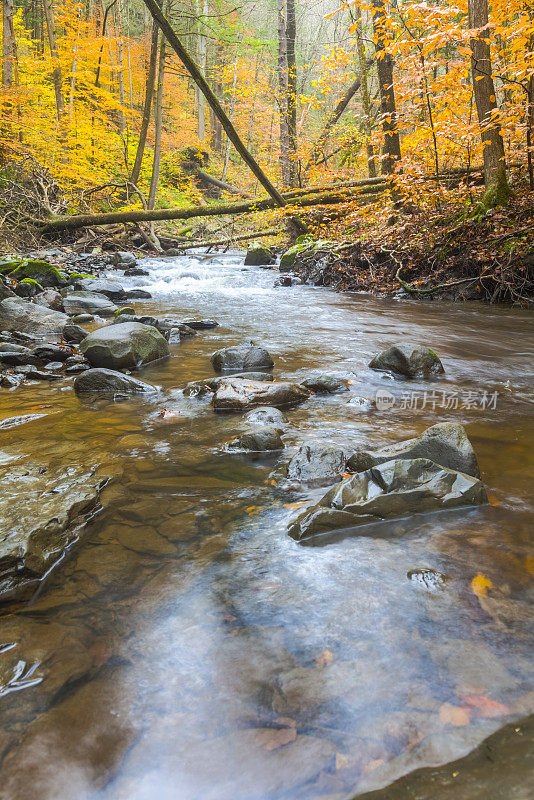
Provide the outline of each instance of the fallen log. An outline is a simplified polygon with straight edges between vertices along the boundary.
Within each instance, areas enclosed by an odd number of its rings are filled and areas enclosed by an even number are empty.
[[[278,208],[280,203],[270,198],[264,198],[259,200],[226,205],[216,205],[196,206],[185,208],[155,209],[136,209],[120,212],[107,212],[95,214],[66,215],[46,220],[30,219],[29,222],[42,233],[63,230],[74,230],[88,226],[98,226],[119,223],[134,223],[146,221],[163,221],[210,216],[217,216],[252,213]],[[379,194],[387,190],[384,185],[363,187],[359,189],[342,188],[337,192],[311,197],[289,197],[285,212],[290,208],[317,206],[343,202],[351,197],[367,194]]]
[[[203,247],[210,248],[210,247],[228,245],[235,242],[244,241],[278,235],[285,233],[284,228],[273,228],[262,231],[258,231],[243,235],[235,236],[223,239],[208,241],[200,241],[188,243],[185,245],[180,244],[177,249],[186,250]]]

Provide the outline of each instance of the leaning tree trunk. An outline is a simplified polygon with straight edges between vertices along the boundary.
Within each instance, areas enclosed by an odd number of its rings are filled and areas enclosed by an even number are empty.
[[[157,22],[153,20],[151,43],[150,56],[145,91],[145,99],[143,109],[143,113],[137,149],[134,163],[130,177],[131,184],[137,185],[141,171],[142,164],[150,120],[150,115],[155,85],[157,61],[158,39],[159,30]]]
[[[226,134],[244,161],[258,180],[278,206],[285,206],[286,202],[281,194],[274,186],[245,146],[221,105],[202,74],[197,65],[179,39],[158,5],[156,0],[143,0],[171,46],[203,94],[208,104],[212,109],[219,120]],[[306,230],[305,226],[300,225]]]
[[[381,173],[387,175],[393,174],[398,163],[401,159],[400,139],[398,129],[393,77],[393,57],[386,49],[387,38],[386,15],[384,0],[374,0],[373,26],[374,30],[377,61],[377,68],[381,105],[384,140],[383,153],[381,167]]]
[[[507,182],[504,144],[499,125],[495,118],[497,107],[495,89],[492,76],[488,24],[488,7],[487,0],[469,0],[469,21],[470,29],[477,29],[470,42],[471,50],[471,63],[474,95],[481,134],[483,151],[485,191],[481,204],[487,208],[506,204],[512,194]]]

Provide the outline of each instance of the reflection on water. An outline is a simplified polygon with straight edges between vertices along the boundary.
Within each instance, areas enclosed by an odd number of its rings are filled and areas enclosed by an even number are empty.
[[[173,358],[143,370],[142,379],[164,387],[158,396],[118,403],[79,401],[68,383],[47,387],[34,384],[0,395],[0,420],[49,404],[42,416],[0,432],[3,458],[25,454],[56,467],[72,462],[99,466],[116,476],[103,494],[104,510],[91,520],[80,542],[30,603],[11,610],[1,620],[0,648],[2,799],[92,800],[342,798],[357,789],[376,787],[421,764],[437,764],[464,753],[504,722],[533,710],[532,618],[534,559],[528,550],[533,518],[532,320],[525,312],[504,309],[451,307],[336,295],[326,290],[303,287],[273,289],[273,272],[243,268],[240,255],[147,262],[151,277],[128,279],[127,285],[150,289],[154,298],[136,307],[150,313],[217,318],[221,326],[172,347]],[[284,533],[298,503],[312,501],[321,490],[288,494],[269,480],[273,461],[251,461],[222,452],[224,442],[245,429],[241,417],[216,415],[202,402],[183,398],[178,390],[189,381],[212,375],[208,354],[247,336],[264,345],[275,356],[275,377],[298,377],[322,371],[351,378],[351,393],[313,399],[287,415],[286,448],[313,437],[343,444],[382,445],[414,435],[435,422],[453,418],[466,424],[492,498],[490,507],[380,524],[374,537],[333,537],[317,546],[300,546]],[[498,392],[497,409],[401,409],[400,399],[407,386],[374,374],[365,366],[376,351],[406,335],[436,348],[446,367],[446,391]],[[349,402],[352,396],[373,397],[382,386],[400,400],[390,412],[364,411]]]

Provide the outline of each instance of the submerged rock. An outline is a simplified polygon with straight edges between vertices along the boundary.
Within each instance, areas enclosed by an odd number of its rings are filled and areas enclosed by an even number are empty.
[[[292,458],[287,467],[287,479],[317,486],[330,484],[338,480],[345,471],[345,455],[342,449],[320,441],[304,443]]]
[[[219,323],[214,320],[208,319],[202,319],[198,320],[184,320],[183,324],[194,330],[203,330],[212,329],[218,327]]]
[[[349,391],[348,385],[347,381],[334,376],[322,375],[308,378],[302,381],[302,385],[317,394],[329,394]]]
[[[302,403],[310,396],[310,392],[300,385],[286,382],[267,382],[251,381],[237,378],[228,378],[220,384],[212,400],[213,408],[218,411],[244,411],[257,406],[265,405],[280,408],[290,407]]]
[[[252,410],[245,415],[244,420],[248,424],[271,425],[276,427],[280,427],[285,424],[286,419],[279,409],[267,406],[265,407],[260,407]]]
[[[483,504],[487,502],[486,490],[480,480],[460,472],[444,468],[427,459],[419,458],[407,460],[392,460],[343,480],[334,486],[315,507],[303,513],[288,530],[291,537],[300,540],[335,529],[364,525],[386,519],[404,517],[415,514]]]
[[[274,362],[268,351],[249,340],[238,345],[219,350],[212,354],[211,359],[212,366],[216,372],[231,371],[241,372],[258,370],[262,371],[271,369],[274,365]]]
[[[409,379],[418,377],[427,378],[434,377],[444,374],[444,369],[440,359],[434,351],[427,347],[413,343],[401,343],[391,347],[374,357],[369,365],[373,369],[390,372]]]
[[[63,301],[64,308],[67,314],[73,316],[86,313],[104,317],[112,317],[119,308],[104,295],[88,291],[76,291],[68,294]]]
[[[61,333],[65,324],[69,321],[66,314],[48,308],[44,306],[29,302],[19,298],[6,298],[0,302],[0,331],[15,331],[37,335],[55,333]]]
[[[100,329],[88,335],[80,344],[80,350],[90,363],[95,367],[102,367],[110,369],[134,369],[169,355],[169,348],[166,339],[154,327],[134,322],[126,322],[119,325],[111,325]]]
[[[252,452],[269,452],[282,450],[285,447],[280,435],[280,431],[277,428],[269,426],[264,426],[244,433],[230,441],[227,446],[229,450],[236,450]]]
[[[94,468],[85,468],[69,463],[58,474],[45,465],[29,462],[12,464],[0,468],[0,488],[5,501],[0,523],[0,600],[29,598],[35,589],[36,584],[63,555],[70,544],[77,538],[76,527],[82,520],[84,515],[94,509],[105,480],[97,476]]]
[[[74,380],[74,390],[78,394],[97,392],[118,392],[130,394],[135,394],[155,392],[155,387],[134,378],[113,370],[101,368],[97,368],[87,369],[85,365],[81,365],[84,371]]]
[[[476,455],[464,428],[461,424],[453,422],[443,422],[430,427],[418,437],[373,451],[363,448],[359,449],[350,456],[347,462],[348,471],[359,472],[393,459],[403,459],[426,458],[446,468],[459,471],[475,477],[480,477],[480,471]]]
[[[216,392],[220,386],[231,379],[227,376],[219,376],[221,377],[210,378],[199,381],[189,382],[183,390],[184,396],[195,397],[203,397],[208,394],[212,394]],[[247,381],[264,382],[272,382],[273,378],[271,374],[265,373],[249,372],[251,373],[239,373],[232,375],[232,379],[242,379]]]

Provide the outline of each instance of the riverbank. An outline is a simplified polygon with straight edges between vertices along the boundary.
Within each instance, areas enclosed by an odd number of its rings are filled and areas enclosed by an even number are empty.
[[[183,798],[345,798],[363,790],[389,764],[412,769],[460,757],[504,724],[532,713],[531,565],[528,548],[532,519],[533,441],[530,314],[519,308],[422,303],[361,295],[348,296],[310,285],[279,286],[277,270],[245,267],[240,253],[145,259],[118,272],[103,263],[99,280],[122,285],[122,300],[107,298],[108,305],[131,304],[138,316],[182,324],[211,319],[219,324],[168,342],[169,354],[124,378],[140,380],[153,391],[94,398],[73,391],[77,376],[56,365],[57,381],[27,379],[14,390],[0,389],[1,445],[8,498],[23,481],[30,493],[37,478],[51,485],[50,500],[64,501],[81,478],[93,492],[62,560],[28,601],[13,605],[2,621],[6,648],[0,655],[4,724],[0,747],[2,783],[16,800],[38,785],[41,798],[151,799],[181,787]],[[379,524],[371,536],[348,536],[305,545],[287,535],[291,523],[326,491],[319,487],[288,488],[277,477],[303,446],[316,442],[325,448],[374,450],[412,438],[443,421],[463,424],[476,452],[491,504]],[[209,396],[188,396],[183,389],[216,381],[211,355],[252,338],[272,356],[271,383],[315,384],[326,374],[341,388],[333,393],[312,393],[278,420],[284,450],[257,458],[228,446],[251,431],[245,415],[215,413]],[[446,372],[434,383],[396,380],[369,367],[373,356],[408,335],[437,351]],[[35,514],[45,511],[44,493],[32,492]],[[377,393],[386,389],[394,403],[379,409]],[[97,319],[81,327],[107,329]],[[99,286],[117,298],[117,286]]]

